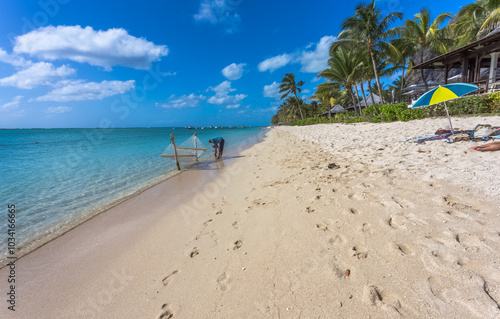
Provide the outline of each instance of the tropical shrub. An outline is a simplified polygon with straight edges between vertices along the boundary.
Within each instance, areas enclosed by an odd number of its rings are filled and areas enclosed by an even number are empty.
[[[375,123],[382,122],[391,122],[399,120],[402,121],[409,121],[415,119],[421,119],[427,117],[426,113],[420,109],[408,109],[407,103],[398,103],[396,104],[392,104],[372,105],[362,111],[364,117],[371,122]]]
[[[490,108],[491,106],[491,113],[500,113],[500,92],[489,93],[488,98],[487,104]]]
[[[487,105],[487,97],[483,96],[469,96],[461,98],[452,100],[446,102],[450,115],[466,115],[470,114],[491,113],[491,107]],[[429,106],[423,108],[429,116],[447,116],[445,107],[444,102]]]

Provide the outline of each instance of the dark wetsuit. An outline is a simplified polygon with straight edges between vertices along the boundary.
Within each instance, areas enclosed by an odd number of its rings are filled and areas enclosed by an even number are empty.
[[[220,153],[222,153],[224,148],[225,140],[221,137],[214,137],[210,140],[212,140],[212,142],[218,146]]]

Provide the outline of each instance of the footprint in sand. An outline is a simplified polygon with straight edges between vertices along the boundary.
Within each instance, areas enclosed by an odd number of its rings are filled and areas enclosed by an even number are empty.
[[[203,223],[203,226],[207,226],[209,223],[213,221],[213,219],[211,219],[207,220],[207,221]]]
[[[362,227],[362,230],[365,234],[369,235],[373,235],[374,233],[373,229],[370,223],[364,223]]]
[[[232,225],[235,229],[238,229],[239,228],[238,223],[236,220]]]
[[[477,276],[473,276],[468,278],[465,285],[450,281],[450,278],[436,277],[429,277],[429,284],[431,291],[436,297],[445,302],[448,303],[452,302],[458,306],[461,306],[465,308],[476,318],[499,318],[500,312],[500,306],[491,294],[488,285],[483,278]]]
[[[180,271],[176,270],[174,271],[170,274],[164,278],[163,278],[162,282],[164,286],[167,286],[170,282],[171,281],[173,276],[177,274]]]
[[[199,251],[197,247],[195,247],[189,252],[189,256],[192,258],[198,255],[199,253]]]
[[[458,210],[468,210],[473,209],[471,205],[466,204],[461,201],[453,196],[449,195],[444,197],[443,198],[443,199],[448,206],[454,208]]]
[[[411,202],[405,199],[397,197],[393,196],[395,197],[392,197],[392,200],[402,208],[405,209],[410,207],[414,207],[415,206],[414,203]]]
[[[326,224],[322,223],[318,223],[317,225],[316,223],[316,228],[322,231],[326,231],[328,230],[328,226]]]
[[[329,239],[328,244],[333,245],[331,246],[339,247],[345,245],[345,244],[347,241],[347,240],[344,236],[340,235],[338,235]]]
[[[386,291],[376,286],[365,286],[363,289],[363,301],[368,304],[374,306],[379,307],[386,311],[391,312],[395,315],[405,317],[412,316],[416,313],[410,309],[404,309],[397,295],[388,291]]]
[[[220,210],[216,212],[216,215],[218,215],[222,214],[222,210]]]
[[[357,257],[359,259],[364,259],[368,257],[368,250],[366,247],[359,245],[355,245],[357,246],[352,247],[353,257]]]
[[[306,207],[304,210],[304,212],[309,213],[314,213],[315,211],[316,210],[310,207]]]
[[[357,215],[361,212],[357,209],[353,208],[349,208],[348,210],[347,208],[347,214],[353,215]]]
[[[430,252],[424,252],[420,257],[421,260],[426,270],[433,274],[442,276],[447,277],[453,277],[457,275],[458,261],[456,257],[448,253],[440,251],[435,250]]]
[[[406,218],[400,215],[391,215],[388,221],[387,222],[388,225],[394,229],[397,229],[406,228],[406,224],[407,222]]]
[[[442,301],[446,303],[451,302],[448,298],[446,292],[450,289],[445,287],[448,283],[448,286],[450,283],[448,279],[444,277],[440,276],[432,276],[428,278],[429,287],[433,295],[435,296]]]
[[[415,255],[414,254],[413,250],[408,247],[407,245],[395,243],[391,243],[390,245],[389,243],[389,248],[396,253],[402,256],[413,255]]]
[[[219,284],[219,288],[223,291],[229,289],[229,279],[228,275],[224,272],[218,277],[217,282]]]
[[[364,193],[351,193],[347,195],[348,199],[362,201],[367,199],[367,195]]]
[[[236,240],[238,241],[234,242],[234,245],[233,250],[237,250],[237,249],[241,248],[241,247],[243,243],[243,241],[241,240]]]
[[[160,314],[155,318],[160,319],[168,319],[173,318],[174,315],[171,306],[168,304],[163,304],[162,307]]]

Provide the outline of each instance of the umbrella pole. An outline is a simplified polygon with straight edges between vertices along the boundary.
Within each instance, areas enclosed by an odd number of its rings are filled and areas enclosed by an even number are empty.
[[[450,127],[452,134],[454,134],[454,130],[453,128],[451,119],[449,113],[446,102],[444,102],[445,108],[449,121]]]

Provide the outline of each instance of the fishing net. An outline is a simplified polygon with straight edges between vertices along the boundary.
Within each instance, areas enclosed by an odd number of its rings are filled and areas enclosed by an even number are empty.
[[[185,141],[179,144],[176,140],[177,156],[179,162],[184,162],[191,163],[197,161],[206,150],[206,146],[198,139],[196,135],[193,135]],[[160,156],[165,157],[175,161],[175,152],[174,147],[171,142]]]

